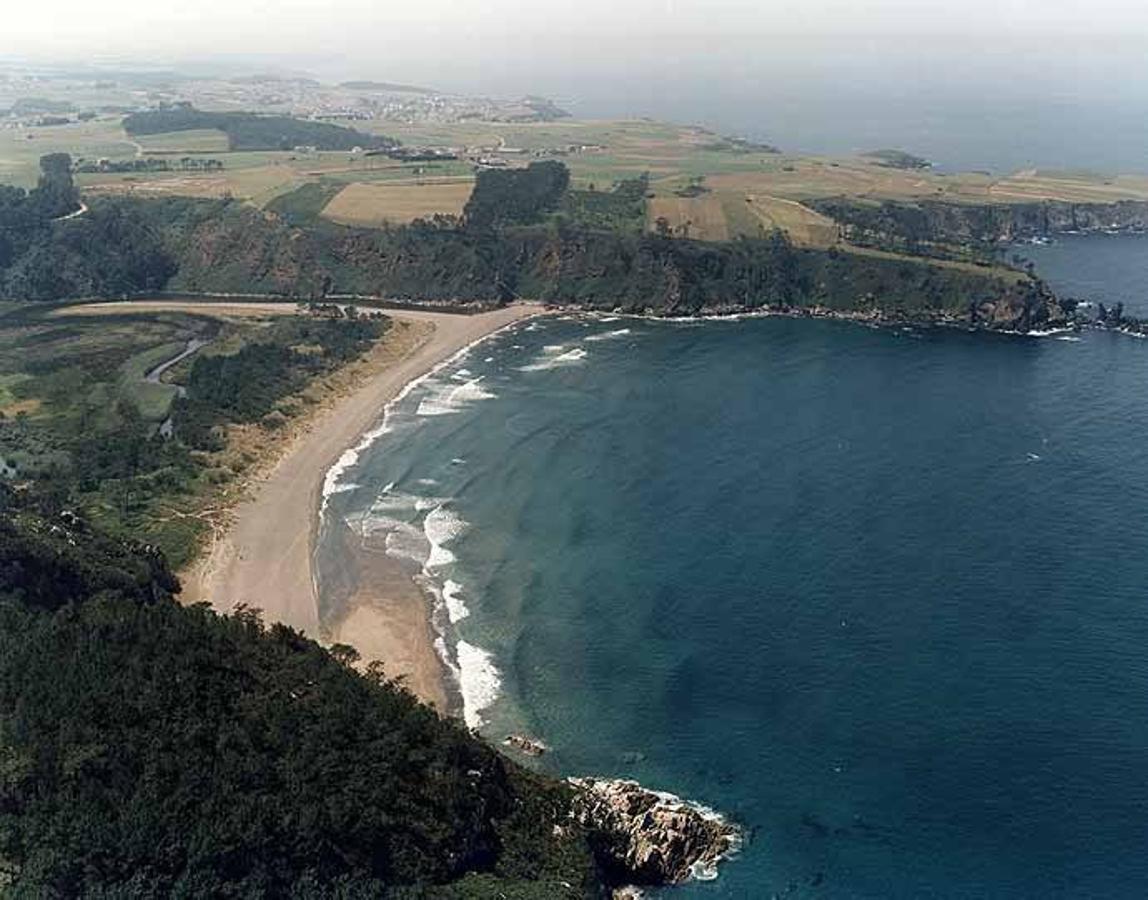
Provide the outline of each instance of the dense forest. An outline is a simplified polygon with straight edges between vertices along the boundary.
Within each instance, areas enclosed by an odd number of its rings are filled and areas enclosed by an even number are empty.
[[[540,223],[547,214],[557,209],[569,187],[569,172],[564,164],[554,161],[532,162],[525,169],[485,169],[479,171],[473,191],[464,211],[464,221],[471,229],[498,229],[511,225],[528,225]]]
[[[137,136],[192,130],[219,130],[227,135],[230,149],[234,151],[261,150],[290,150],[301,146],[330,151],[349,151],[357,147],[365,149],[384,149],[397,146],[398,142],[394,139],[328,123],[287,117],[240,112],[206,112],[183,104],[131,114],[124,119],[124,128],[130,135]]]
[[[190,447],[196,449],[216,449],[222,445],[222,427],[232,423],[247,423],[261,420],[270,415],[280,401],[298,391],[316,375],[331,371],[362,353],[385,330],[385,325],[376,320],[354,316],[346,321],[303,318],[274,322],[268,329],[268,339],[250,342],[234,354],[198,355],[191,368],[185,395],[176,401],[172,412],[175,434]]]
[[[0,185],[0,297],[24,300],[52,300],[67,297],[112,296],[163,287],[179,268],[175,257],[164,243],[162,235],[128,202],[94,200],[89,210],[70,217],[81,210],[79,197],[72,180],[72,162],[68,154],[52,154],[42,158],[40,183],[31,191]]]
[[[154,550],[108,538],[50,501],[0,488],[0,889],[15,896],[539,897],[596,895],[600,884],[586,834],[568,820],[569,789],[525,771],[417,701],[376,667],[361,675],[348,666],[354,652],[342,647],[331,654],[283,625],[265,628],[253,612],[220,617],[203,607],[184,608],[171,598],[178,584]]]

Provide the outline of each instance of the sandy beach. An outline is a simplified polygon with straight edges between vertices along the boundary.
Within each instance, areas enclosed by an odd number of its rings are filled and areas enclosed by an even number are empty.
[[[201,558],[182,574],[184,603],[207,602],[223,613],[241,604],[262,610],[265,623],[282,622],[322,641],[350,644],[358,650],[364,662],[381,661],[388,676],[402,676],[413,693],[444,710],[447,706],[444,666],[434,649],[428,598],[403,569],[381,554],[363,553],[343,615],[335,622],[320,623],[312,562],[324,477],[342,454],[380,421],[385,405],[407,385],[473,342],[516,321],[540,312],[537,306],[517,305],[490,312],[467,315],[402,310],[386,312],[396,324],[371,355],[371,366],[365,379],[328,408],[318,412],[259,480],[250,485],[247,498],[235,508],[226,532],[217,535]],[[255,316],[296,314],[293,305],[251,302],[221,304],[174,301],[132,301],[132,311],[172,311]],[[90,304],[86,315],[125,311],[122,304]],[[86,314],[83,308],[68,312]]]

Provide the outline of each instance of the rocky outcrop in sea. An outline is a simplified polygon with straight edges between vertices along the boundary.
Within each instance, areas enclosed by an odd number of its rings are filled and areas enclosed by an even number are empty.
[[[693,878],[707,880],[717,877],[716,866],[740,847],[743,837],[741,829],[713,811],[670,794],[646,789],[634,781],[619,779],[573,778],[568,780],[576,790],[571,814],[590,834],[598,858],[612,884],[650,886],[674,884]]]

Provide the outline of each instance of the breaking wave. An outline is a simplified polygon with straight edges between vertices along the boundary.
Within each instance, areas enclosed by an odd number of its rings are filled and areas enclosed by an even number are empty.
[[[544,348],[542,354],[534,361],[524,366],[519,367],[519,371],[526,372],[534,372],[579,365],[589,356],[586,350],[578,347],[568,350],[562,345],[551,345]]]
[[[435,416],[456,414],[463,411],[475,402],[496,398],[495,394],[481,386],[482,377],[477,377],[459,384],[449,381],[443,384],[436,384],[433,392],[421,400],[416,411],[417,416]]]
[[[472,729],[481,727],[485,721],[481,714],[499,698],[501,685],[501,678],[492,653],[475,646],[464,640],[459,640],[456,648],[458,664],[460,687],[463,699],[465,723]]]
[[[617,330],[591,335],[584,338],[588,342],[597,342],[609,340],[629,335],[631,334],[631,329],[627,328],[622,328]]]

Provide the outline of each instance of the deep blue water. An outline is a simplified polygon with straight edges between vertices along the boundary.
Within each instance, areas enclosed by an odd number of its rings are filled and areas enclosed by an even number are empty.
[[[359,487],[332,497],[332,510],[393,532],[392,548],[424,559],[436,539],[428,570],[469,613],[446,630],[452,647],[460,638],[473,715],[498,676],[498,698],[480,713],[492,739],[522,729],[553,745],[543,764],[557,772],[623,775],[709,803],[753,829],[753,840],[715,881],[678,890],[678,897],[1144,897],[1148,882],[1148,342],[1106,333],[1035,339],[935,330],[876,330],[842,323],[776,319],[688,324],[562,317],[500,334],[417,388],[391,412],[391,428],[345,477]]]
[[[1123,235],[1060,235],[1050,245],[1018,247],[1014,250],[1034,263],[1039,274],[1048,280],[1061,295],[1099,301],[1110,307],[1119,301],[1124,304],[1126,312],[1144,318],[1148,318],[1148,235],[1127,234]]]

